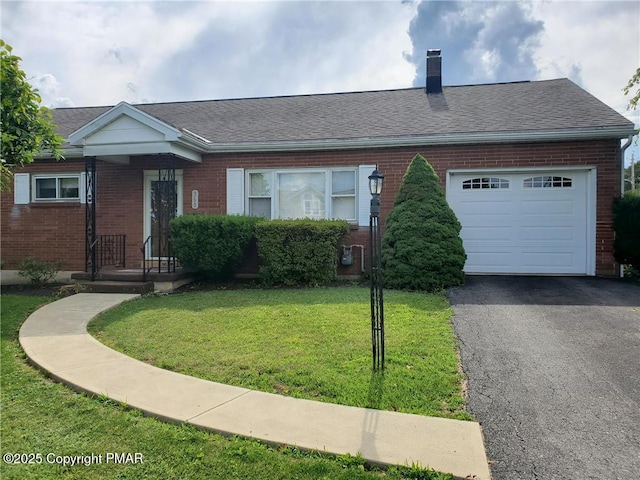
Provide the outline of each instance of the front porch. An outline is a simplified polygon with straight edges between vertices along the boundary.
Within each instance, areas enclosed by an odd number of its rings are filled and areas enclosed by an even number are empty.
[[[169,222],[183,212],[183,169],[202,162],[202,139],[169,125],[137,108],[122,102],[69,135],[69,142],[85,160],[82,194],[85,206],[85,272],[71,277],[97,292],[104,288],[137,289],[137,294],[152,291],[170,291],[186,283],[192,277],[180,268],[171,250]]]

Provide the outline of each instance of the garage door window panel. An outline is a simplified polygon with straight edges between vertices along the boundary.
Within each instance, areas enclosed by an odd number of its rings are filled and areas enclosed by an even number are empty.
[[[468,190],[505,189],[509,189],[509,180],[504,178],[494,177],[479,177],[477,178],[470,179],[463,181],[462,186],[462,190]]]
[[[571,178],[567,177],[553,176],[538,176],[534,177],[530,177],[523,180],[523,187],[526,189],[553,188],[569,188],[573,187],[573,183]]]

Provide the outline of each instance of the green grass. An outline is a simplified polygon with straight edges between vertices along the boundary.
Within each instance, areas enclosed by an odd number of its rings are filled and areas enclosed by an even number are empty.
[[[464,408],[455,338],[450,321],[451,311],[445,296],[391,291],[385,292],[386,360],[384,374],[372,374],[371,335],[369,290],[361,287],[331,287],[333,288],[268,290],[255,289],[210,291],[141,299],[124,305],[101,316],[90,324],[90,332],[107,345],[128,355],[163,368],[218,382],[290,396],[340,404],[462,419],[470,419]]]
[[[163,423],[104,398],[89,398],[52,381],[27,364],[17,339],[19,327],[29,313],[52,298],[1,295],[1,412],[0,423],[1,453],[41,454],[44,462],[39,465],[9,465],[0,462],[0,479],[97,479],[108,478],[131,479],[338,479],[403,479],[446,480],[452,477],[415,467],[390,468],[386,471],[367,466],[360,457],[344,456],[334,457],[318,453],[305,453],[291,447],[274,448],[255,441],[217,435],[190,427]],[[66,466],[45,463],[48,452],[57,455],[103,455],[103,464]],[[142,453],[143,463],[119,465],[105,463],[107,452]]]

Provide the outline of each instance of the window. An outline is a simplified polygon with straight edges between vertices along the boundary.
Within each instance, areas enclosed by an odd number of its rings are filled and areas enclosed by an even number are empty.
[[[62,175],[34,176],[33,181],[33,193],[35,201],[69,201],[80,200],[80,175]]]
[[[249,193],[248,210],[250,216],[257,216],[269,219],[271,218],[271,175],[263,172],[249,173]]]
[[[267,218],[287,218],[340,219],[356,221],[356,168],[319,170],[314,169],[298,170],[248,171],[247,205],[249,215]]]
[[[481,178],[476,178],[463,181],[462,188],[465,189],[509,189],[509,180],[507,179],[495,177],[483,177]]]
[[[561,188],[572,187],[572,179],[564,177],[556,176],[539,176],[527,178],[523,182],[523,188]]]

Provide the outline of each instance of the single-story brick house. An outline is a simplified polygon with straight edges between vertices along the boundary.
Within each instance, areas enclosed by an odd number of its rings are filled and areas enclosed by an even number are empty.
[[[340,267],[340,274],[359,274],[361,250],[367,251],[370,195],[367,178],[376,166],[386,176],[381,201],[383,225],[408,164],[416,153],[422,153],[436,169],[449,201],[463,226],[461,235],[469,258],[464,269],[469,273],[616,275],[620,272],[613,258],[612,201],[622,192],[622,141],[634,133],[634,124],[567,79],[442,87],[439,52],[429,51],[426,87],[379,91],[131,105],[124,102],[112,107],[61,108],[53,110],[53,120],[66,140],[64,161],[42,158],[16,172],[13,191],[2,195],[2,259],[6,269],[14,268],[29,254],[41,260],[64,260],[64,270],[80,270],[112,262],[134,269],[143,266],[142,244],[147,243],[146,259],[165,258],[167,220],[180,214],[219,213],[260,215],[269,218],[291,217],[344,218],[353,225],[346,245],[356,245],[353,265]]]

